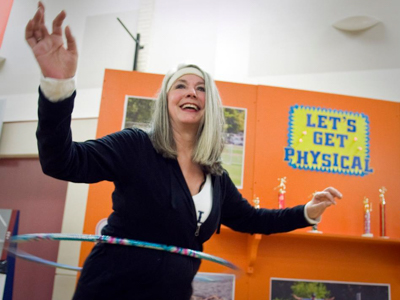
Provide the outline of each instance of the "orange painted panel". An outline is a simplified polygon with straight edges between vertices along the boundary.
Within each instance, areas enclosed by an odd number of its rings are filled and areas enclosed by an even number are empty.
[[[329,209],[324,215],[319,228],[325,234],[319,235],[304,233],[304,229],[292,234],[283,234],[257,239],[253,236],[236,233],[226,228],[205,244],[204,251],[231,260],[245,271],[241,274],[237,274],[235,300],[269,299],[269,282],[271,277],[382,283],[391,283],[392,299],[400,298],[400,263],[398,254],[400,246],[399,200],[400,188],[398,181],[400,177],[400,104],[376,100],[288,89],[221,82],[217,82],[224,105],[247,109],[244,179],[242,193],[249,201],[255,196],[260,197],[262,207],[274,208],[278,207],[277,178],[287,176],[286,205],[291,206],[306,203],[313,192],[332,184],[344,193],[344,197],[338,205]],[[370,127],[370,165],[375,171],[363,177],[292,169],[284,160],[284,149],[287,145],[289,108],[296,104],[363,113],[369,117]],[[161,84],[163,76],[159,75],[125,71],[106,70],[98,125],[97,138],[121,129],[126,95],[154,98]],[[112,183],[104,182],[90,186],[84,229],[84,233],[94,233],[96,224],[111,213],[111,203]],[[363,199],[366,195],[374,204],[372,215],[372,233],[379,236],[378,191],[383,185],[388,189],[386,195],[389,240],[361,238],[363,231]],[[200,272],[231,272],[225,268],[213,263],[203,261]],[[81,264],[93,246],[84,242],[81,252]],[[246,273],[250,263],[254,273]]]
[[[400,104],[391,102],[322,93],[272,87],[260,86],[258,90],[257,115],[256,160],[254,189],[263,207],[278,207],[278,195],[274,187],[278,185],[277,177],[287,176],[287,191],[285,195],[287,207],[305,203],[310,199],[313,192],[331,186],[338,188],[344,196],[337,206],[327,210],[318,229],[324,232],[360,236],[364,230],[363,200],[366,195],[373,204],[371,227],[375,236],[379,236],[379,189],[384,185],[388,190],[385,196],[387,203],[387,235],[393,238],[400,238],[400,224],[399,220],[400,204],[400,187],[399,183],[400,173]],[[290,107],[296,104],[300,105],[318,107],[362,113],[369,117],[370,129],[370,166],[374,169],[373,173],[362,177],[296,169],[290,167],[284,159],[284,149],[287,145],[288,141],[289,113]]]
[[[246,272],[249,260],[249,250],[253,237],[248,235],[235,232],[225,228],[220,235],[215,235],[210,241],[206,243],[204,251],[227,259],[233,262],[244,271],[236,274],[236,281],[235,300],[249,300],[270,299],[270,278],[283,278],[290,279],[311,280],[390,284],[391,299],[400,299],[400,258],[398,254],[400,250],[400,241],[377,240],[365,238],[349,238],[345,236],[323,235],[308,233],[291,233],[263,236],[259,245],[253,271],[251,274]],[[201,271],[223,273],[232,273],[232,271],[208,262],[202,262]]]
[[[237,298],[241,299],[270,299],[270,278],[290,278],[294,279],[335,281],[390,284],[391,294],[391,299],[400,299],[400,258],[398,254],[400,250],[400,243],[390,246],[379,243],[371,243],[362,241],[349,241],[345,239],[324,239],[317,236],[307,237],[284,234],[264,237],[259,248],[257,265],[250,281],[248,298]]]
[[[310,229],[298,230],[294,233],[262,237],[257,247],[256,236],[246,238],[246,235],[235,233],[225,227],[220,235],[215,235],[205,246],[205,251],[228,259],[237,264],[245,271],[236,279],[235,300],[270,299],[270,278],[289,278],[311,280],[324,280],[390,284],[392,299],[400,298],[400,240],[399,203],[400,189],[399,181],[400,175],[400,104],[376,100],[272,87],[259,86],[257,96],[257,114],[254,177],[254,194],[260,198],[261,207],[278,208],[278,192],[275,188],[279,183],[277,179],[286,176],[287,182],[286,205],[291,206],[307,203],[313,192],[331,185],[336,187],[343,192],[344,196],[337,206],[331,208],[324,214],[322,223],[318,227],[324,234],[301,233]],[[292,169],[284,159],[284,149],[287,145],[290,107],[296,104],[363,113],[368,115],[370,124],[370,146],[371,166],[375,172],[363,177]],[[379,203],[379,190],[384,185],[388,190],[386,196],[389,240],[379,238],[379,216],[377,207]],[[375,208],[372,213],[372,231],[375,235],[373,239],[360,237],[363,232],[363,196],[369,197]],[[221,272],[221,267],[203,262],[201,270],[211,272]],[[253,265],[253,273],[246,273],[250,263]],[[254,264],[251,256],[254,251],[258,252]]]

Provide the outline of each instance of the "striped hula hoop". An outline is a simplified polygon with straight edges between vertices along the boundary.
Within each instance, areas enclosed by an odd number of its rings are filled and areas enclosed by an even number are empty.
[[[10,243],[8,251],[18,257],[26,260],[43,264],[59,268],[77,271],[81,271],[82,268],[58,263],[46,260],[24,252],[16,250],[15,245],[19,243],[46,240],[71,241],[78,241],[95,242],[120,245],[138,247],[164,251],[190,257],[207,260],[225,266],[234,270],[240,270],[237,266],[225,259],[202,252],[190,249],[167,245],[122,238],[120,238],[104,235],[74,234],[44,233],[39,233],[37,234],[27,234],[12,236],[9,241]]]

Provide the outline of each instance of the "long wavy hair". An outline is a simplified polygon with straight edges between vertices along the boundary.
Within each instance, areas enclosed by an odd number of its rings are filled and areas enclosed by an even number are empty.
[[[215,175],[221,175],[223,171],[221,163],[221,155],[224,145],[224,127],[225,123],[222,102],[217,88],[214,81],[210,75],[197,66],[192,64],[180,64],[178,67],[168,72],[165,76],[155,104],[150,133],[151,140],[157,152],[162,154],[165,158],[177,158],[177,152],[168,110],[167,95],[167,86],[169,81],[175,72],[183,68],[191,67],[199,70],[204,76],[206,93],[205,108],[205,113],[197,133],[197,142],[192,156],[193,161],[199,164],[205,172]]]

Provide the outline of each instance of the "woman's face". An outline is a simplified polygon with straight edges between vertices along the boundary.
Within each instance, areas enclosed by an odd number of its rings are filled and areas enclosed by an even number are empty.
[[[206,95],[204,79],[196,75],[190,74],[186,74],[177,79],[172,85],[170,90],[167,95],[169,116],[173,127],[177,129],[183,126],[193,126],[197,129],[203,119],[205,108],[205,99]]]

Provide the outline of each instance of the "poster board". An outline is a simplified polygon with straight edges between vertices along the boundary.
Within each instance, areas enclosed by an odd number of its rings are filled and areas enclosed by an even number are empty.
[[[390,285],[386,284],[381,284],[361,282],[322,281],[309,280],[303,279],[271,278],[270,287],[271,285],[271,290],[270,299],[279,300],[289,299],[300,300],[323,300],[346,299],[351,299],[360,300],[364,299],[375,300],[390,300]]]

